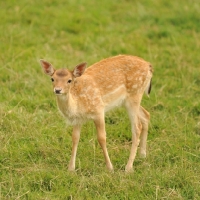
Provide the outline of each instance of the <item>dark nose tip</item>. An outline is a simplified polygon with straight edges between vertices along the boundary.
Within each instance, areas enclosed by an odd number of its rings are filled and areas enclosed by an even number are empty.
[[[54,91],[56,94],[60,94],[62,89],[56,89],[56,87]]]

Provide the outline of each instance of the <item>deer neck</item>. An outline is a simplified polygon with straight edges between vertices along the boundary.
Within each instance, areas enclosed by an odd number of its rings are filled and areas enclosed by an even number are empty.
[[[69,118],[71,116],[75,115],[77,110],[77,105],[75,95],[73,95],[73,92],[72,94],[70,90],[68,93],[63,95],[57,96],[57,101],[58,107],[60,111],[64,116],[65,117]]]

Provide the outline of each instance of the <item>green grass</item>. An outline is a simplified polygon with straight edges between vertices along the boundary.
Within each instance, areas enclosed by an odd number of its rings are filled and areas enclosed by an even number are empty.
[[[42,1],[8,0],[0,2],[0,114],[0,199],[98,199],[134,199],[138,200],[149,199],[195,200],[199,199],[200,193],[200,70],[200,25],[200,2],[193,0],[171,1],[142,0],[138,1],[121,0],[117,1],[62,0],[58,1],[46,0]],[[125,174],[124,168],[128,159],[131,139],[130,126],[126,112],[121,108],[107,114],[106,121],[108,150],[115,169],[114,173],[107,172],[101,150],[96,140],[95,128],[92,122],[86,123],[83,128],[77,156],[77,173],[66,172],[71,152],[71,127],[66,127],[64,120],[58,112],[50,81],[42,72],[39,62],[39,58],[47,59],[57,67],[67,67],[72,68],[80,62],[85,61],[90,65],[102,59],[116,54],[130,54],[139,56],[151,62],[154,68],[153,86],[150,98],[144,97],[142,104],[151,114],[148,142],[148,157],[144,160],[137,157],[134,163],[134,173]]]

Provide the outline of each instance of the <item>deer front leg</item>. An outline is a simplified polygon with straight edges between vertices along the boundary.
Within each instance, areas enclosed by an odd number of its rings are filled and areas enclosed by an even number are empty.
[[[72,138],[72,152],[71,157],[68,168],[69,171],[74,171],[75,169],[75,163],[77,151],[79,141],[80,137],[80,134],[81,126],[77,125],[73,127]]]
[[[104,156],[106,164],[108,170],[112,171],[113,170],[113,166],[110,160],[107,149],[106,144],[106,134],[105,127],[104,114],[103,114],[97,118],[94,122],[96,126],[97,132],[97,138],[100,145],[103,151]]]

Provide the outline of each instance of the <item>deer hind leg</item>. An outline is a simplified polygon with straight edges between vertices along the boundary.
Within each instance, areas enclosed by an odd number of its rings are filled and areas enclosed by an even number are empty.
[[[77,125],[73,127],[72,138],[72,152],[71,157],[68,168],[69,171],[74,171],[75,169],[75,163],[77,151],[79,141],[80,137],[80,134],[81,126]]]
[[[150,119],[150,115],[149,112],[147,112],[141,105],[140,107],[139,114],[139,118],[142,125],[140,140],[140,146],[139,153],[140,157],[145,158],[146,156],[146,147],[148,132],[148,124]]]
[[[131,171],[133,167],[133,163],[137,152],[137,149],[139,144],[139,140],[140,134],[142,127],[138,115],[139,117],[139,112],[141,97],[134,97],[130,98],[130,97],[126,100],[125,105],[126,106],[128,113],[131,124],[132,138],[132,142],[130,154],[128,162],[124,170],[128,172]]]
[[[99,117],[94,120],[95,126],[96,124],[97,134],[97,138],[100,145],[103,151],[104,156],[106,164],[108,170],[112,171],[113,170],[113,166],[110,160],[107,149],[106,144],[106,133],[105,128],[104,113],[99,116]]]

